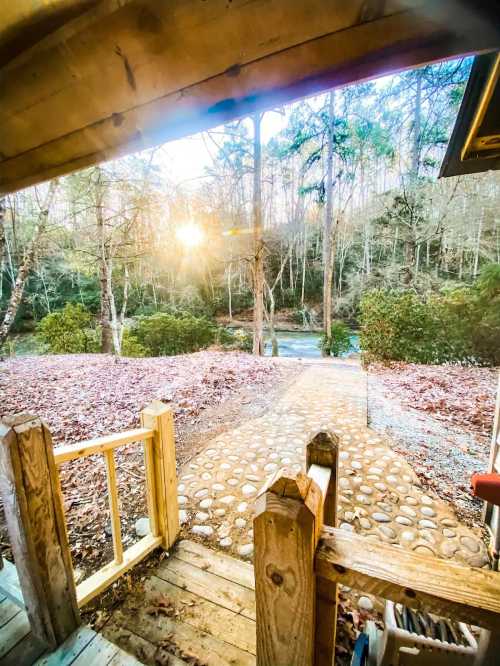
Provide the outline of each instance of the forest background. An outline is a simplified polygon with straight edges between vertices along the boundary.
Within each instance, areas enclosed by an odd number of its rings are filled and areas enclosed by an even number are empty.
[[[178,171],[167,146],[106,163],[8,196],[0,204],[0,346],[12,354],[17,333],[38,330],[38,348],[64,352],[99,351],[130,355],[170,354],[200,348],[214,341],[263,352],[263,326],[273,335],[277,326],[324,330],[323,351],[331,351],[332,322],[340,321],[356,329],[361,323],[365,350],[374,357],[435,362],[456,360],[498,365],[500,321],[500,266],[499,173],[493,172],[438,180],[437,176],[468,78],[470,58],[425,67],[336,90],[217,128],[197,137],[199,162]],[[217,327],[253,320],[253,339]],[[447,326],[460,328],[460,339],[434,344]],[[421,341],[415,348],[403,341],[417,337]],[[177,155],[188,145],[177,141]]]

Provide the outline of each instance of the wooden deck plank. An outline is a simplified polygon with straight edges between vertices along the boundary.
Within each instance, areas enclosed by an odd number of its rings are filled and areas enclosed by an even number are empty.
[[[252,565],[220,552],[215,551],[195,542],[183,540],[178,543],[173,555],[179,559],[239,584],[252,590],[255,590],[254,570]]]
[[[0,603],[0,627],[2,627],[8,623],[14,616],[21,612],[18,606],[13,603],[10,599],[6,599]]]
[[[38,658],[46,652],[46,646],[30,632],[20,641],[6,654],[1,659],[2,666],[25,666],[33,664]],[[1,636],[0,642],[4,639]]]
[[[315,564],[316,572],[324,578],[399,603],[410,604],[415,609],[424,609],[437,615],[456,619],[497,632],[500,627],[500,577],[497,572],[466,566],[458,562],[440,559],[419,554],[403,549],[396,549],[391,545],[368,541],[366,537],[335,528],[323,527],[322,536],[316,551]]]
[[[118,651],[107,664],[107,666],[134,666],[141,665],[142,662],[140,662],[133,656],[127,653],[122,650],[118,650]],[[171,666],[170,662],[166,662],[170,665]]]
[[[155,598],[161,597],[166,598],[175,606],[176,611],[180,613],[180,619],[200,631],[207,633],[216,638],[224,641],[242,650],[256,654],[256,626],[254,621],[234,612],[163,580],[153,575],[145,584],[145,602],[148,606],[154,604]]]
[[[0,659],[7,655],[12,649],[30,633],[30,626],[27,615],[16,606],[11,604],[16,611],[13,617],[1,628]],[[6,601],[1,604],[9,604],[12,602]]]
[[[152,644],[163,647],[169,652],[173,652],[189,662],[189,658],[195,656],[206,666],[255,666],[255,656],[236,647],[197,630],[187,623],[160,615],[156,617],[147,612],[147,609],[142,607],[138,609],[133,607],[124,607],[116,611],[113,617],[116,624],[126,630],[131,631]],[[167,640],[170,645],[166,645]]]
[[[96,634],[90,642],[86,645],[84,649],[72,663],[72,666],[103,666],[111,661],[120,652],[120,649],[101,635]]]
[[[54,652],[45,655],[36,662],[35,666],[70,666],[74,661],[94,638],[97,634],[88,627],[81,627],[75,632]]]
[[[168,666],[189,666],[187,662],[168,652],[163,648],[156,645],[131,631],[120,626],[112,620],[105,625],[103,631],[103,635],[109,640],[130,654],[136,655],[140,660],[146,664],[168,664]]]
[[[1,596],[5,596],[20,608],[24,609],[25,607],[17,570],[13,563],[4,559],[3,563],[4,565],[2,569],[0,569],[0,590],[2,594]]]
[[[219,577],[209,571],[201,569],[176,557],[172,557],[162,563],[156,572],[157,576],[170,583],[184,589],[205,599],[244,616],[255,621],[255,595],[253,591],[230,580]]]

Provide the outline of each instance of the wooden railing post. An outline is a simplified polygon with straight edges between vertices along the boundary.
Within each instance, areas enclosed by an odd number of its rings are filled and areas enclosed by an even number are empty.
[[[179,515],[177,493],[177,480],[174,427],[172,410],[160,401],[154,401],[141,412],[141,422],[143,427],[154,430],[154,438],[145,443],[145,457],[148,506],[152,535],[162,537],[162,545],[166,550],[174,544],[179,532]]]
[[[317,577],[316,582],[316,623],[315,646],[315,666],[333,666],[335,657],[336,627],[337,623],[338,587],[336,583]],[[309,473],[312,465],[316,465],[330,469],[331,473],[323,508],[322,524],[333,527],[337,526],[338,465],[339,438],[335,434],[328,432],[319,432],[307,446],[306,459],[306,468]]]
[[[19,415],[2,421],[0,425],[0,486],[11,545],[27,612],[33,634],[52,649],[61,644],[70,636],[80,623],[72,566],[66,531],[58,475],[54,460],[51,435],[46,425],[37,416]]]
[[[288,478],[277,473],[257,498],[254,522],[254,561],[257,629],[257,666],[312,666],[314,662],[315,608],[315,587],[314,558],[322,511],[322,501],[321,490],[315,482],[304,474],[300,474],[295,478]]]

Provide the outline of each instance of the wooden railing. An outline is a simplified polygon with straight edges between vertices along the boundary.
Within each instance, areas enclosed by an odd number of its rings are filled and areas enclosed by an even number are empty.
[[[455,562],[417,554],[392,545],[376,543],[361,536],[336,528],[337,468],[338,439],[330,433],[318,433],[307,447],[307,473],[288,477],[283,470],[270,479],[257,498],[254,525],[254,555],[257,631],[257,666],[332,666],[334,658],[337,605],[337,587],[339,583],[390,600],[483,627],[475,666],[498,666],[500,659],[500,574],[488,570],[471,568]]]
[[[0,484],[11,545],[27,612],[35,635],[49,647],[60,645],[80,623],[78,609],[105,589],[157,547],[169,548],[174,542],[179,531],[174,431],[172,411],[160,402],[154,402],[141,412],[141,428],[135,429],[53,449],[50,431],[40,418],[27,415],[13,417],[0,424]],[[114,560],[75,587],[58,471],[60,465],[94,454],[103,454],[106,465]],[[145,476],[150,533],[127,549],[123,550],[115,457],[114,450],[133,442],[144,442]]]

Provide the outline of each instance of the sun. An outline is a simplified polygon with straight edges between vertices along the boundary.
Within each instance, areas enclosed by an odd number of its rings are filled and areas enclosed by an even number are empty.
[[[193,222],[189,222],[180,226],[176,229],[176,238],[181,244],[188,248],[193,248],[197,247],[203,243],[205,236],[203,229],[200,226]]]

